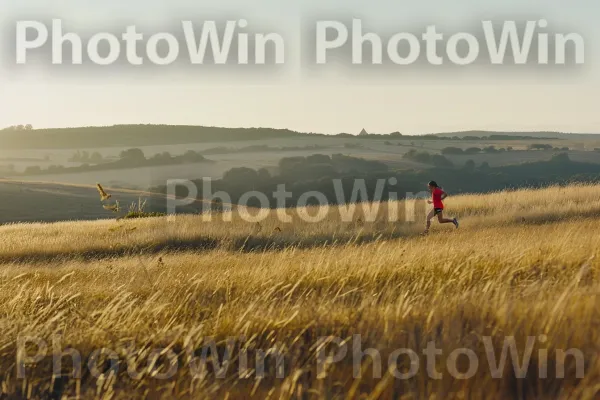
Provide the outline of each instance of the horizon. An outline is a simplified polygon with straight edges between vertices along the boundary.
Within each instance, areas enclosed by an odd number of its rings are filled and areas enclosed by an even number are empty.
[[[277,130],[285,130],[301,134],[333,136],[343,134],[348,134],[358,136],[362,129],[365,129],[369,135],[388,135],[398,132],[404,136],[418,136],[468,133],[479,132],[497,134],[508,133],[506,134],[517,133],[523,134],[532,133],[540,133],[563,134],[568,135],[572,134],[577,135],[599,135],[600,132],[581,132],[554,130],[491,130],[469,129],[454,131],[423,132],[417,133],[405,133],[400,131],[384,132],[376,132],[363,127],[351,132],[326,133],[314,131],[303,131],[288,127],[254,126],[223,126],[201,125],[194,125],[171,123],[126,123],[123,124],[89,125],[71,126],[62,126],[40,127],[33,126],[31,130],[56,130],[79,129],[104,128],[118,127],[139,126],[181,127],[198,128],[235,129],[254,129]],[[10,129],[19,125],[11,125],[13,126],[0,127],[0,132],[5,131],[15,131]]]

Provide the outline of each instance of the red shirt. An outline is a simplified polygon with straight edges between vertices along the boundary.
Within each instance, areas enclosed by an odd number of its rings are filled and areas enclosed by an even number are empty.
[[[436,208],[443,209],[444,207],[441,197],[444,193],[444,191],[443,190],[439,188],[435,188],[433,192],[432,191],[433,207]]]

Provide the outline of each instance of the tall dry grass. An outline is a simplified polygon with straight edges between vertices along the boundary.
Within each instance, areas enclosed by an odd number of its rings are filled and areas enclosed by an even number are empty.
[[[360,204],[340,207],[349,210],[347,214],[335,206],[330,207],[323,220],[317,223],[308,222],[300,216],[304,213],[314,216],[318,214],[317,208],[282,210],[265,210],[267,216],[258,223],[249,222],[240,215],[239,210],[213,215],[210,222],[197,215],[178,215],[174,218],[153,218],[131,221],[116,221],[112,220],[42,224],[17,224],[0,226],[0,261],[29,261],[79,257],[88,258],[106,257],[131,253],[220,248],[232,250],[255,250],[295,246],[306,247],[318,247],[324,244],[374,241],[382,237],[387,239],[415,237],[423,231],[427,205],[423,199],[409,202],[403,201],[378,204]],[[600,214],[600,186],[576,185],[568,187],[555,187],[542,190],[505,191],[482,196],[476,195],[450,197],[446,201],[447,215],[459,216],[462,227],[470,229],[515,225],[534,225],[579,218],[593,217]],[[372,221],[365,216],[365,207],[376,211]],[[291,222],[284,222],[278,213],[286,213]],[[243,210],[248,214],[256,216],[259,210]],[[434,227],[438,230],[450,230],[454,227]],[[351,219],[343,219],[341,215],[351,215]]]
[[[273,232],[278,223],[273,217],[256,233],[256,225],[243,222],[202,224],[197,216],[177,219],[173,229],[162,219],[9,226],[1,228],[3,265],[0,271],[0,324],[4,328],[0,344],[3,392],[6,397],[157,398],[441,398],[596,398],[600,376],[598,324],[600,314],[599,289],[600,187],[581,186],[447,199],[448,212],[455,211],[464,222],[459,230],[435,226],[430,237],[417,236],[423,224],[388,227],[384,222],[344,224],[333,217],[321,226],[299,225]],[[64,357],[63,376],[53,378],[51,355],[28,367],[26,379],[15,379],[16,342],[19,335],[33,335],[49,341],[59,333],[62,348],[76,348],[86,362],[96,349],[108,348],[119,357],[118,372],[93,377],[84,365],[82,378],[72,378],[69,357]],[[374,367],[368,356],[358,361],[361,378],[353,378],[352,353],[317,377],[317,338],[332,335],[348,340],[360,333],[362,349],[375,348],[382,354],[382,379],[373,379]],[[499,357],[506,336],[514,336],[521,351],[528,336],[538,338],[524,379],[517,379],[508,364],[501,379],[491,378],[483,338],[490,337]],[[216,339],[222,357],[228,336],[239,339],[225,379],[218,379],[211,367],[203,379],[192,377],[188,351],[197,355],[209,336]],[[275,347],[284,355],[284,377],[277,379],[274,358],[266,358],[266,377],[257,380],[255,371],[239,377],[240,355],[247,351],[252,369],[257,351]],[[420,371],[411,379],[396,379],[387,372],[387,357],[397,348],[408,348],[420,354]],[[446,362],[449,354],[460,347],[473,350],[481,363],[473,378],[462,380],[449,374]],[[178,357],[177,371],[168,379],[157,379],[147,367],[152,349],[166,348]],[[423,351],[430,340],[444,353],[435,360],[442,379],[428,377]],[[574,358],[558,359],[556,351],[577,348],[585,355],[585,376],[577,379]],[[163,354],[156,363],[164,373],[169,366]],[[282,248],[272,249],[260,245],[278,239]],[[540,379],[539,369],[546,367],[549,377]],[[203,246],[205,238],[213,238],[214,246]],[[239,246],[256,239],[255,247]],[[463,372],[468,367],[464,359],[459,362]],[[410,366],[405,356],[401,369]],[[131,378],[128,368],[140,374]],[[539,352],[547,349],[547,361]],[[565,377],[556,375],[564,367]],[[344,238],[333,245],[336,236]]]

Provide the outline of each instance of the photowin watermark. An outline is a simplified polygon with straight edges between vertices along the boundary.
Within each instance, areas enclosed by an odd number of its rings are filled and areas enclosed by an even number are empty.
[[[17,22],[15,34],[16,39],[15,61],[17,65],[27,65],[30,54],[37,52],[50,55],[50,62],[54,65],[74,65],[93,64],[101,66],[109,66],[122,62],[132,66],[151,65],[166,66],[181,62],[191,65],[223,65],[227,64],[248,65],[284,64],[286,59],[286,44],[283,35],[273,32],[251,32],[248,21],[244,19],[224,21],[205,21],[199,24],[193,21],[182,21],[177,29],[171,32],[142,33],[141,29],[134,25],[127,26],[120,32],[81,33],[67,30],[65,22],[61,19],[53,19],[50,23],[34,20]]]
[[[259,223],[274,217],[280,223],[292,223],[296,218],[307,223],[319,223],[335,214],[341,222],[354,222],[360,214],[361,221],[369,223],[383,219],[388,222],[417,222],[417,203],[432,197],[429,191],[399,193],[395,188],[398,182],[396,177],[373,180],[359,179],[346,180],[338,179],[331,179],[331,189],[327,194],[321,191],[313,190],[300,193],[288,191],[286,184],[278,184],[276,190],[270,193],[254,190],[236,194],[237,199],[234,203],[232,194],[222,190],[214,190],[213,185],[216,181],[211,178],[202,178],[200,187],[196,181],[181,179],[172,179],[167,181],[166,207],[168,216],[172,221],[178,214],[185,214],[188,206],[197,204],[203,222],[210,222],[218,218],[224,222],[232,222],[234,213],[246,222]]]
[[[546,19],[523,21],[481,21],[477,29],[467,32],[445,32],[435,25],[429,25],[421,32],[400,32],[389,34],[383,34],[365,28],[362,19],[354,19],[350,22],[334,21],[321,21],[316,24],[315,64],[326,65],[331,55],[354,65],[381,65],[386,64],[403,66],[416,64],[436,66],[447,65],[467,66],[473,64],[488,63],[494,65],[548,65],[583,64],[585,60],[585,42],[583,36],[577,33],[552,33],[549,29],[551,24]]]
[[[381,379],[387,371],[397,379],[404,380],[414,378],[423,373],[430,379],[438,380],[448,376],[461,380],[473,378],[484,369],[485,375],[495,379],[501,379],[507,375],[506,365],[513,367],[511,373],[518,379],[524,379],[532,374],[530,367],[537,346],[536,360],[538,367],[536,373],[538,378],[543,379],[549,377],[548,364],[551,360],[556,366],[553,376],[559,379],[565,379],[565,364],[569,356],[575,361],[576,378],[580,379],[584,377],[585,357],[580,349],[557,350],[552,354],[542,347],[548,340],[545,335],[527,337],[524,345],[520,345],[514,336],[504,337],[499,350],[494,338],[484,335],[481,339],[485,351],[483,356],[472,349],[464,347],[456,348],[445,354],[433,341],[428,342],[425,348],[421,350],[406,348],[392,349],[386,359],[377,348],[364,348],[361,335],[353,335],[351,339],[343,340],[338,337],[321,337],[317,349],[317,372],[319,377],[325,377],[329,366],[351,359],[352,377],[357,379],[362,377],[362,367],[367,358],[371,364],[372,378]],[[400,370],[399,365],[405,366]]]
[[[125,64],[133,66],[148,65],[168,66],[177,63],[189,65],[283,65],[297,57],[288,57],[290,51],[298,52],[313,65],[326,65],[334,57],[351,65],[390,65],[407,66],[421,61],[432,66],[449,65],[464,66],[484,62],[494,65],[579,65],[585,63],[585,39],[578,32],[554,32],[551,22],[545,19],[518,21],[514,20],[494,21],[490,20],[480,21],[472,31],[449,32],[433,24],[425,24],[421,31],[405,31],[398,29],[393,33],[384,34],[366,29],[364,20],[355,18],[350,21],[330,20],[313,21],[307,29],[300,33],[302,46],[293,47],[282,32],[262,31],[247,19],[194,21],[185,19],[174,24],[171,31],[147,32],[135,25],[124,26],[119,30],[84,33],[68,28],[68,22],[57,18],[50,21],[32,20],[16,21],[14,27],[15,46],[13,58],[17,65],[27,65],[32,56],[43,54],[45,62],[52,65],[79,65],[90,64],[102,66]]]
[[[583,379],[585,375],[585,354],[578,348],[548,350],[545,346],[548,340],[545,335],[525,337],[523,341],[511,335],[500,339],[487,336],[481,337],[482,350],[476,352],[473,348],[460,347],[445,351],[433,341],[428,342],[424,348],[396,348],[383,350],[366,346],[361,336],[357,334],[345,339],[333,336],[319,337],[315,343],[303,344],[310,349],[308,364],[303,363],[302,368],[313,367],[316,372],[316,379],[325,379],[333,367],[343,367],[352,371],[348,376],[360,380],[365,374],[365,365],[369,365],[370,375],[373,379],[382,379],[387,373],[400,380],[416,379],[421,375],[433,380],[450,377],[459,381],[481,376],[497,379],[513,376],[518,379],[532,378],[545,379],[551,377],[557,379],[575,378]],[[78,349],[63,346],[62,335],[53,335],[50,341],[34,336],[22,336],[17,339],[16,360],[16,379],[26,379],[30,373],[41,365],[51,363],[53,377],[65,376],[65,369],[69,369],[67,376],[77,379],[81,378],[85,368],[95,379],[104,379],[111,373],[114,377],[123,372],[133,380],[149,379],[168,380],[183,372],[193,379],[228,379],[234,377],[241,379],[285,379],[293,372],[292,353],[284,344],[275,343],[271,347],[262,349],[250,344],[245,337],[231,337],[219,342],[211,338],[201,340],[202,344],[194,345],[188,342],[178,353],[170,347],[149,349],[145,347],[137,348],[133,343],[123,348],[99,348],[84,356]]]

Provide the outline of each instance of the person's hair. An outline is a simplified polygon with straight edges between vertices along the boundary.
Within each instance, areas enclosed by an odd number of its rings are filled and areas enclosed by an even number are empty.
[[[434,181],[430,181],[428,184],[428,185],[433,187],[437,188],[440,186]]]

